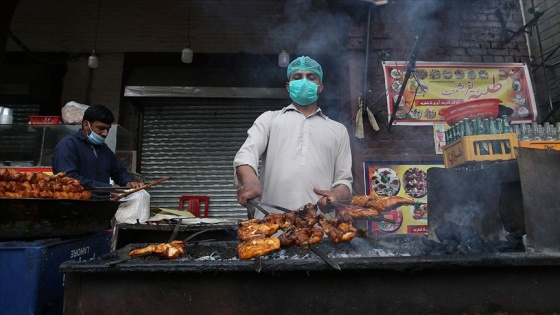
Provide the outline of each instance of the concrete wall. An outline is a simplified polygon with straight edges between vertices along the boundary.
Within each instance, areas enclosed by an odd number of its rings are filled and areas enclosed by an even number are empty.
[[[154,1],[61,0],[55,1],[21,0],[15,11],[10,28],[18,38],[34,52],[53,52],[84,53],[84,56],[68,63],[68,73],[64,79],[61,106],[71,100],[81,102],[102,103],[117,108],[120,100],[123,52],[176,52],[179,61],[181,49],[186,45],[188,30],[191,47],[197,53],[233,53],[278,54],[284,47],[293,55],[320,51],[338,53],[339,49],[336,25],[325,0],[311,1],[264,1],[176,0]],[[99,56],[100,67],[91,73],[86,66],[87,56],[95,46]],[[9,39],[6,51],[18,51],[22,49]],[[189,21],[189,2],[191,12]],[[304,21],[301,15],[307,15]]]
[[[528,48],[523,36],[505,44],[501,35],[501,26],[496,15],[496,10],[504,10],[504,4],[513,5],[512,9],[507,11],[509,28],[517,28],[524,24],[518,2],[495,0],[486,0],[460,1],[437,1],[428,7],[428,1],[392,1],[388,4],[376,8],[372,15],[371,25],[371,42],[372,50],[370,55],[368,106],[378,115],[381,131],[375,133],[366,122],[365,139],[355,140],[354,159],[357,178],[363,178],[363,161],[442,161],[442,156],[434,154],[433,128],[421,126],[393,126],[390,133],[387,129],[387,108],[383,72],[378,56],[379,51],[390,50],[392,54],[391,60],[406,61],[414,46],[423,20],[427,23],[425,35],[418,54],[418,61],[502,63],[519,62],[528,63]],[[360,74],[355,77],[361,78],[364,74],[362,66],[364,58],[366,24],[364,20],[360,24],[354,23],[348,34],[351,53],[349,60],[355,64],[352,69]],[[353,108],[355,114],[358,95],[363,92],[357,89],[352,96]],[[351,84],[362,85],[359,79]]]

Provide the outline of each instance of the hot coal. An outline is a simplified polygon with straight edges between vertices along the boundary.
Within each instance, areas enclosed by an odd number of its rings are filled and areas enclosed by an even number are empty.
[[[325,239],[314,246],[319,250],[332,259],[349,258],[424,256],[429,255],[463,254],[523,251],[521,243],[521,235],[509,234],[509,239],[491,244],[486,244],[473,228],[449,221],[438,227],[436,232],[439,242],[422,235],[406,234],[392,234],[369,237],[357,237],[346,243],[333,243]],[[184,255],[173,261],[177,262],[230,261],[239,260],[237,256],[237,241],[210,241],[187,245]],[[310,250],[296,246],[290,246],[261,257],[262,260],[302,260],[311,259],[320,260],[321,258]],[[125,258],[131,250],[145,246],[150,244],[130,244],[101,258],[106,262]],[[156,257],[136,257],[129,260],[130,263],[138,263],[163,261]]]
[[[478,253],[487,253],[495,251],[487,245],[471,226],[459,225],[450,221],[446,221],[435,229],[436,236],[444,247],[444,251],[449,254],[459,253],[457,254]]]
[[[506,235],[506,241],[498,241],[490,243],[485,242],[472,226],[460,225],[450,221],[446,221],[434,230],[436,235],[442,246],[445,253],[452,254],[486,253],[499,252],[523,251],[521,240],[522,232],[510,233]]]

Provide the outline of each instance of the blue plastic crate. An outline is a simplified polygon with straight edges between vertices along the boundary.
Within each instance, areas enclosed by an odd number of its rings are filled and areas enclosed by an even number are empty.
[[[62,314],[64,290],[63,285],[63,275],[59,271],[59,265],[68,260],[90,260],[110,251],[111,233],[102,233],[69,240],[49,239],[26,242],[20,241],[0,242],[0,314]]]

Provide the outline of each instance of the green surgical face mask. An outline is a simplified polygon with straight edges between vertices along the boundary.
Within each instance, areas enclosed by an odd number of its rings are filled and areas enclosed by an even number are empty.
[[[304,78],[302,79],[290,81],[289,85],[289,89],[290,97],[295,103],[301,106],[306,106],[311,104],[316,101],[317,101],[318,97],[318,85]]]

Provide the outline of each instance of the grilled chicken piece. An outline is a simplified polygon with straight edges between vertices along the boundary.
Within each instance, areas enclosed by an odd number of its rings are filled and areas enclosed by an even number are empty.
[[[238,239],[245,241],[258,237],[269,237],[273,235],[279,228],[279,224],[272,222],[264,222],[257,219],[253,219],[245,221],[239,221],[237,225],[241,227],[237,230]]]
[[[277,224],[279,225],[279,229],[284,230],[285,230],[292,226],[295,222],[296,218],[294,214],[292,213],[272,213],[267,215],[262,219],[262,223],[268,223]]]
[[[347,215],[353,218],[365,218],[373,216],[377,216],[380,215],[380,211],[377,210],[372,208],[364,208],[357,206],[349,206],[347,207],[338,211],[342,215]]]
[[[293,225],[288,228],[279,236],[280,244],[283,247],[287,247],[292,246],[295,244],[296,240],[296,232],[295,234],[296,229]]]
[[[238,243],[238,256],[240,260],[246,260],[262,256],[274,251],[280,248],[280,239],[276,237],[265,238],[263,237],[256,237],[246,241]]]
[[[65,173],[59,173],[55,175],[50,175],[40,172],[20,172],[16,170],[8,169],[0,169],[0,197],[15,198],[45,198],[68,199],[78,199],[87,200],[91,199],[91,193],[85,190],[76,179],[65,176]]]
[[[380,212],[389,211],[398,207],[409,204],[414,204],[415,200],[411,197],[393,196],[377,196],[373,195],[367,196],[356,196],[352,197],[351,201],[351,205],[352,205],[364,208],[372,208]]]
[[[318,214],[314,205],[310,203],[295,211],[296,219],[294,225],[299,228],[310,228],[317,224],[318,222],[323,216],[322,214]]]
[[[130,257],[151,255],[156,256],[160,258],[167,259],[176,259],[184,253],[184,246],[187,244],[183,241],[179,241],[177,240],[170,243],[163,243],[151,245],[141,248],[130,251],[129,254]]]
[[[352,218],[348,216],[344,215],[342,217],[333,219],[323,219],[319,222],[324,232],[328,236],[329,240],[335,243],[348,242],[356,236],[357,229],[353,227],[352,222]]]
[[[382,211],[389,211],[397,208],[401,206],[406,205],[414,204],[415,202],[414,198],[410,197],[394,196],[379,196],[374,203],[373,208]]]
[[[310,245],[318,243],[322,240],[324,234],[322,228],[318,227],[314,227],[310,228],[295,228],[295,244],[303,248],[308,248]]]

